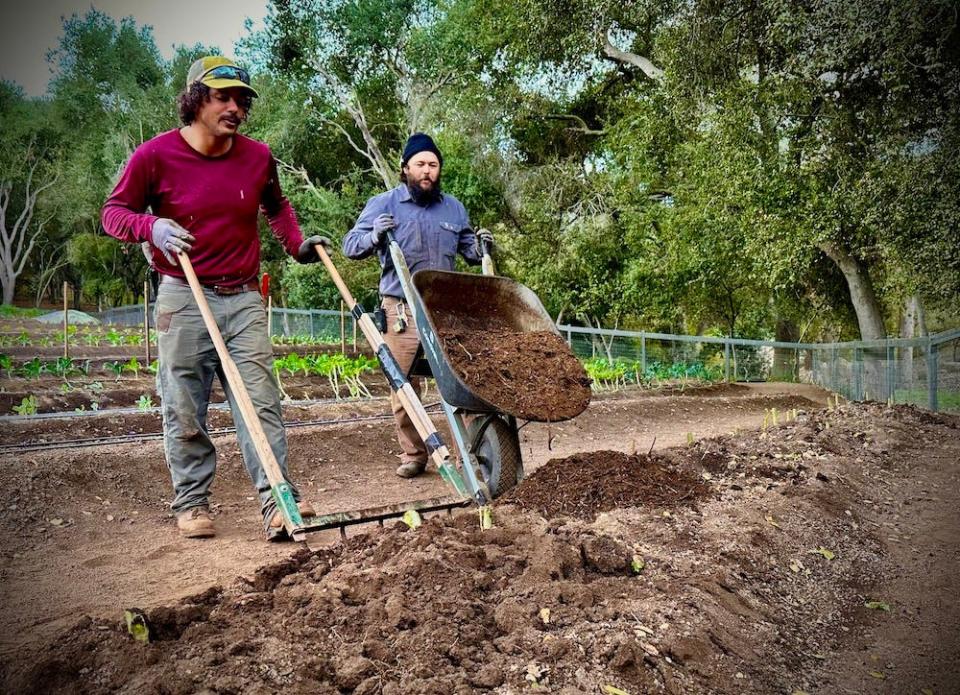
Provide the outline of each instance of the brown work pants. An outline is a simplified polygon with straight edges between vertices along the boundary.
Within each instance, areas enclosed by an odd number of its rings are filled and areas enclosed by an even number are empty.
[[[416,355],[419,345],[419,338],[412,309],[403,301],[407,323],[407,328],[398,334],[394,329],[397,321],[399,300],[392,297],[383,297],[382,306],[386,314],[387,329],[383,336],[386,343],[403,373],[407,374]],[[398,442],[402,450],[400,457],[402,463],[425,463],[428,458],[426,447],[413,422],[404,409],[397,395],[391,392],[391,402]],[[422,393],[423,378],[410,378],[411,385],[418,396]]]

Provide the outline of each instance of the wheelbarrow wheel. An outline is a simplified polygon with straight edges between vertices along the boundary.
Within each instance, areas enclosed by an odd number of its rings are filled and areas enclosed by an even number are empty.
[[[518,435],[516,429],[502,417],[495,416],[490,418],[474,451],[480,470],[481,475],[488,488],[493,499],[496,499],[517,485],[523,479],[523,469]],[[479,417],[472,420],[468,425],[468,430],[471,440],[475,440],[478,432],[488,418]]]

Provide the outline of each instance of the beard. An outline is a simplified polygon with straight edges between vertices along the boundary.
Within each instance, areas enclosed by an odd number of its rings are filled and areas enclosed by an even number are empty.
[[[430,188],[425,190],[417,183],[412,183],[408,181],[407,186],[413,201],[418,205],[424,207],[439,200],[441,193],[441,182],[439,174],[437,179]]]

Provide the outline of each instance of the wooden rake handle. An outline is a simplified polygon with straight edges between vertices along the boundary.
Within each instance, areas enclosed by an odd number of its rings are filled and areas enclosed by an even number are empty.
[[[220,359],[222,367],[239,408],[241,417],[251,437],[257,454],[272,487],[285,482],[279,465],[274,455],[254,406],[237,367],[228,351],[191,262],[186,254],[181,251],[178,255],[178,259]]]

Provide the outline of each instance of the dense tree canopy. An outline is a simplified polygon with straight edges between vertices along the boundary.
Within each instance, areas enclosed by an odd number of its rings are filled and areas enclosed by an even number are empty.
[[[281,164],[283,182],[305,229],[342,239],[368,196],[396,183],[403,140],[416,129],[433,132],[445,154],[443,186],[466,204],[474,223],[497,233],[501,270],[536,289],[553,315],[592,325],[795,339],[873,338],[899,332],[903,316],[923,307],[931,328],[957,324],[960,292],[960,122],[960,39],[956,5],[948,0],[840,0],[572,1],[544,0],[275,0],[262,30],[246,35],[236,52],[253,68],[260,95],[245,132],[270,144]],[[93,12],[66,20],[61,45],[49,56],[56,71],[48,99],[32,100],[8,84],[1,92],[4,181],[21,188],[24,156],[41,157],[43,175],[57,179],[35,202],[43,226],[22,274],[20,296],[38,298],[60,275],[77,285],[87,299],[121,303],[136,295],[143,268],[137,249],[122,249],[98,230],[97,211],[129,153],[142,141],[177,124],[173,101],[191,59],[213,49],[183,46],[169,63],[159,56],[148,28]],[[336,293],[320,268],[295,268],[264,230],[265,260],[280,304],[336,307]],[[338,264],[359,297],[374,299],[377,270],[373,262]]]

